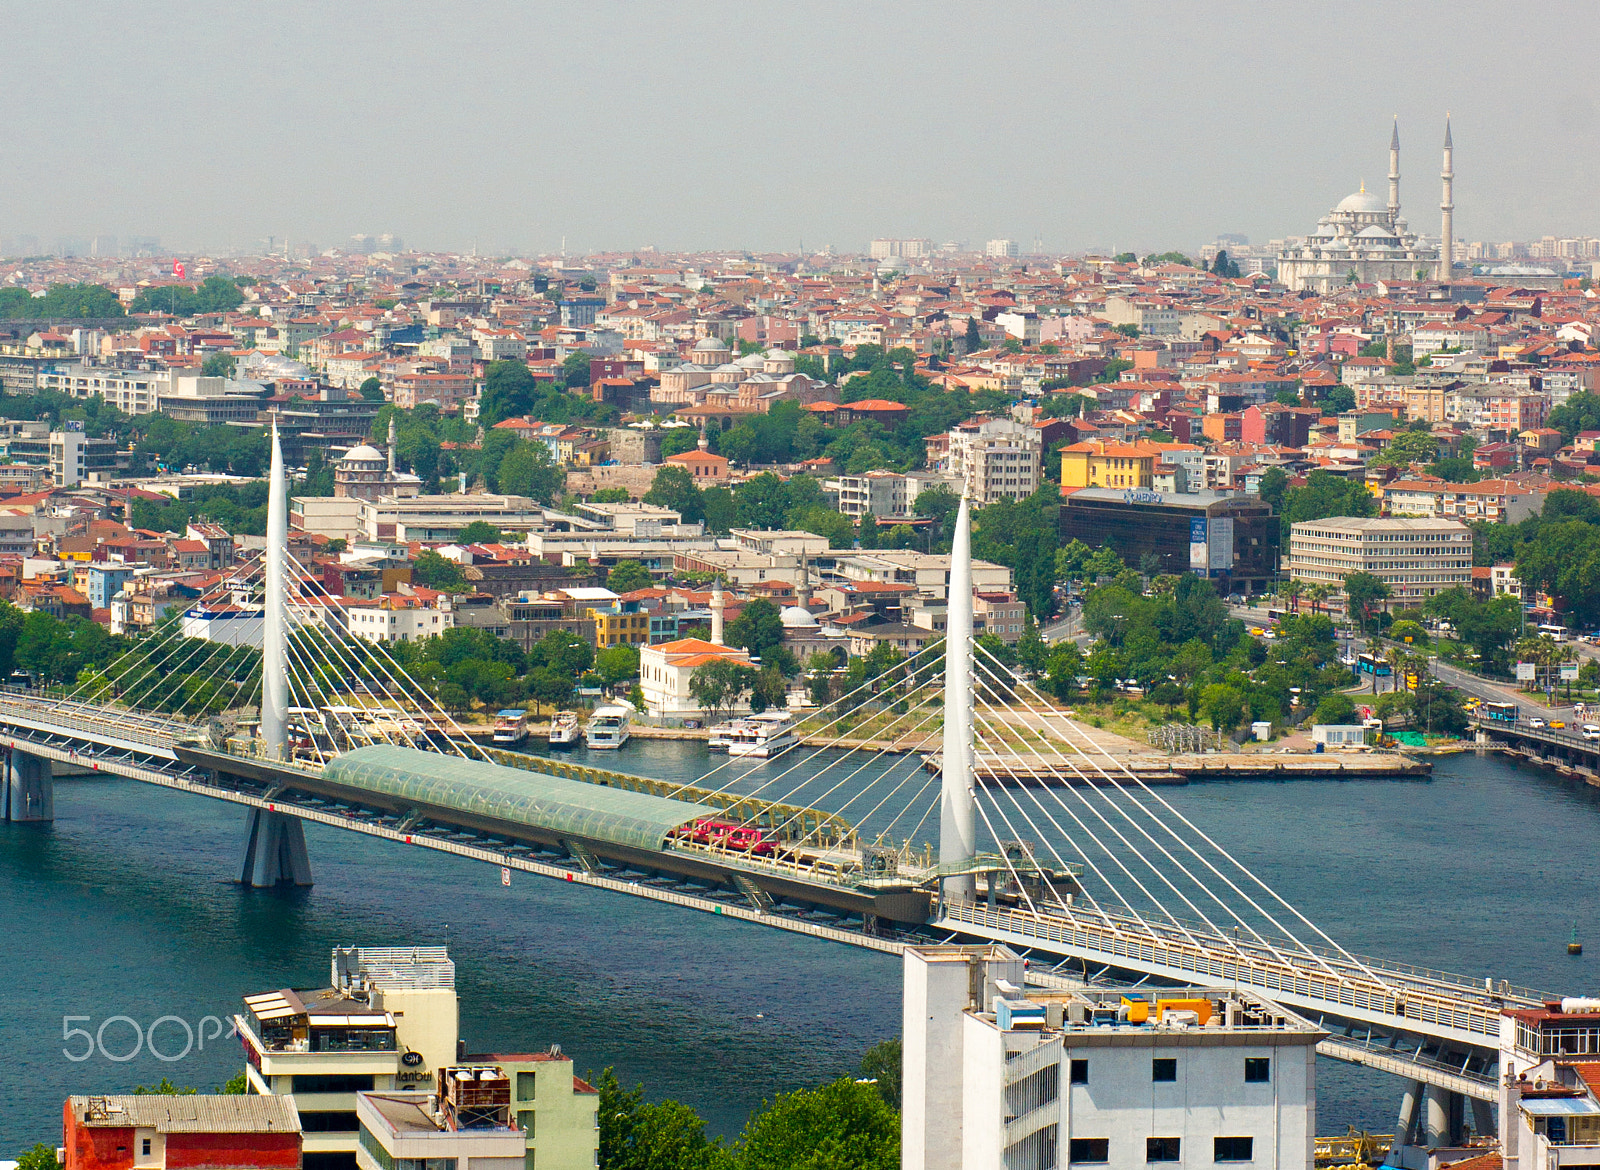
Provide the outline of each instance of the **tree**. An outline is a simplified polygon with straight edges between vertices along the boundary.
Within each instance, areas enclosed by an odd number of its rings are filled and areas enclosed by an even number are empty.
[[[1352,388],[1341,384],[1331,387],[1323,394],[1320,403],[1328,414],[1341,414],[1355,409],[1356,403],[1354,392]]]
[[[429,588],[452,593],[466,591],[466,582],[460,565],[431,550],[424,550],[413,560],[412,573],[415,582]]]
[[[621,487],[599,489],[590,496],[591,502],[600,503],[628,503],[632,498],[627,488]]]
[[[698,445],[699,433],[694,427],[684,426],[669,429],[662,438],[660,454],[663,459],[669,458],[674,455],[687,453],[696,449]]]
[[[890,1109],[899,1110],[901,1106],[902,1090],[903,1045],[900,1037],[892,1037],[875,1045],[864,1054],[859,1069],[861,1078],[876,1082],[878,1093]]]
[[[1241,722],[1245,700],[1243,694],[1233,686],[1219,683],[1206,686],[1201,692],[1200,706],[1214,730],[1226,733],[1233,731]]]
[[[982,340],[980,331],[975,318],[969,316],[965,327],[964,340],[965,352],[970,354],[982,348]]]
[[[375,402],[385,402],[385,396],[380,378],[373,376],[367,378],[360,384],[359,391],[361,398],[366,401]]]
[[[1357,618],[1363,631],[1369,629],[1375,607],[1391,595],[1390,587],[1377,576],[1358,570],[1344,577],[1343,586],[1349,613]]]
[[[742,1170],[898,1170],[900,1163],[900,1119],[875,1086],[843,1078],[820,1088],[785,1094],[764,1105],[751,1120],[739,1142],[738,1153]]]
[[[770,600],[759,598],[746,602],[738,617],[727,627],[726,640],[729,645],[746,648],[753,657],[759,657],[765,662],[772,649],[782,644],[784,634],[780,611]]]
[[[202,364],[201,371],[202,376],[228,378],[232,377],[238,360],[230,354],[224,353],[214,353],[205,358]]]
[[[562,382],[567,388],[589,386],[591,378],[590,355],[587,351],[579,349],[568,355],[562,365]]]
[[[1355,708],[1353,700],[1346,694],[1337,692],[1323,697],[1318,705],[1312,718],[1315,724],[1328,724],[1349,725],[1355,721]]]
[[[639,651],[635,646],[623,643],[601,650],[597,655],[595,661],[595,669],[606,686],[612,687],[638,676],[640,659]]]
[[[1554,523],[1542,521],[1533,539],[1521,546],[1516,555],[1517,575],[1524,585],[1541,589],[1560,599],[1566,608],[1587,625],[1600,616],[1600,527],[1583,520],[1561,520]],[[1551,494],[1564,496],[1577,493],[1560,492]]]
[[[1295,389],[1286,387],[1277,391],[1274,397],[1274,401],[1282,405],[1291,406],[1296,406],[1300,404],[1299,394]]]
[[[480,400],[480,424],[488,429],[505,419],[526,415],[537,392],[537,383],[525,364],[519,361],[507,360],[488,363],[485,372],[485,384]]]
[[[880,527],[877,517],[870,512],[863,512],[859,519],[858,526],[858,543],[862,550],[879,549],[880,545]]]
[[[653,585],[653,579],[649,571],[639,561],[626,560],[620,562],[611,569],[607,577],[607,588],[620,594],[648,588]]]
[[[787,685],[782,672],[774,665],[766,665],[756,674],[751,690],[750,705],[753,713],[760,713],[769,709],[783,710],[786,706],[787,698]]]
[[[1219,250],[1210,269],[1211,273],[1229,279],[1238,279],[1241,275],[1241,271],[1238,265],[1230,259],[1226,250]]]
[[[505,455],[497,470],[498,488],[505,494],[527,497],[543,504],[551,504],[561,496],[565,482],[565,469],[555,461],[547,445],[539,442],[520,443]]]
[[[1564,442],[1570,443],[1580,431],[1600,430],[1600,396],[1588,391],[1581,391],[1570,396],[1566,402],[1550,411],[1547,425],[1562,432]]]
[[[718,658],[696,668],[690,676],[689,691],[701,709],[714,717],[735,706],[754,682],[755,671],[730,659]]]
[[[1431,434],[1419,431],[1403,431],[1396,434],[1380,454],[1369,461],[1369,466],[1405,467],[1413,463],[1431,461],[1437,453],[1439,443]]]
[[[827,538],[830,549],[851,549],[855,540],[855,529],[848,517],[834,510],[821,506],[802,509],[791,513],[785,520],[796,530],[808,532]]]
[[[477,520],[469,523],[462,528],[457,535],[457,543],[463,544],[482,543],[498,543],[503,536],[500,529],[485,521]]]
[[[655,473],[650,490],[643,496],[643,502],[672,509],[679,512],[684,522],[693,523],[704,519],[704,504],[700,491],[687,468],[675,465],[664,465]]]
[[[17,1170],[58,1170],[60,1164],[57,1160],[55,1148],[41,1143],[36,1143],[32,1148],[22,1151],[17,1157]]]

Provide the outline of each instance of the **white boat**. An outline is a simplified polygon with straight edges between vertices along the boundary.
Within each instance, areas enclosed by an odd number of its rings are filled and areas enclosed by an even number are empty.
[[[727,752],[729,745],[730,737],[741,724],[742,720],[735,720],[714,726],[709,729],[707,745],[710,752]]]
[[[492,741],[495,746],[513,748],[521,746],[528,739],[528,716],[526,710],[516,709],[505,709],[498,712],[493,728]]]
[[[566,747],[574,745],[579,741],[581,734],[577,715],[569,711],[559,712],[553,717],[548,735],[548,744],[553,747]]]
[[[728,742],[728,754],[735,757],[771,758],[799,742],[794,723],[786,712],[765,712],[734,723]]]
[[[591,749],[614,749],[622,747],[629,739],[630,709],[621,706],[607,705],[596,709],[585,730],[585,743]]]

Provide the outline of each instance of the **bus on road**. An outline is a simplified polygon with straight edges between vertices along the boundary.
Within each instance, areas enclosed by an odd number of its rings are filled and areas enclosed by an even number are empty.
[[[1517,704],[1509,702],[1484,702],[1478,709],[1479,714],[1486,719],[1494,721],[1513,723],[1517,722],[1519,717],[1519,709]]]
[[[1371,675],[1378,677],[1389,677],[1393,671],[1387,658],[1369,653],[1363,653],[1358,656],[1357,663],[1357,669],[1359,673]]]

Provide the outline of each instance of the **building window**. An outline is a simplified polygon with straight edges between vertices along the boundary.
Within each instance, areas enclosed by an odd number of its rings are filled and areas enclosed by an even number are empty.
[[[1076,1085],[1087,1085],[1089,1081],[1089,1063],[1087,1059],[1073,1059],[1070,1063],[1070,1069],[1069,1084]]]
[[[1244,1064],[1244,1083],[1268,1083],[1270,1079],[1270,1060],[1266,1058],[1246,1058]]]
[[[1177,1078],[1177,1062],[1175,1058],[1152,1058],[1152,1082],[1175,1082]]]
[[[525,1110],[518,1113],[518,1124],[525,1132],[529,1138],[533,1138],[535,1134],[535,1110]]]
[[[1109,1138],[1070,1138],[1069,1143],[1069,1163],[1107,1163],[1109,1159]]]
[[[1164,1162],[1175,1162],[1180,1160],[1180,1137],[1150,1137],[1146,1143],[1147,1148],[1146,1157],[1147,1163]]]
[[[1214,1139],[1214,1162],[1239,1162],[1253,1160],[1253,1137],[1236,1137],[1218,1137]]]
[[[534,1100],[536,1096],[535,1072],[519,1071],[516,1076],[517,1098],[520,1101]]]
[[[152,1149],[152,1142],[150,1138],[143,1138],[141,1141],[141,1156],[147,1157],[151,1155]]]

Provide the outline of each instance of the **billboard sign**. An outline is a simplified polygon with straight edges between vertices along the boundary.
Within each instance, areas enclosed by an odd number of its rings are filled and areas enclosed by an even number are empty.
[[[1207,520],[1204,516],[1192,518],[1190,522],[1190,551],[1189,566],[1192,571],[1205,576],[1209,568],[1209,553]]]
[[[1559,676],[1562,681],[1576,681],[1579,673],[1579,667],[1577,663],[1564,663],[1560,665]]]
[[[1516,677],[1519,682],[1533,681],[1536,676],[1536,664],[1527,662],[1518,662],[1516,665]]]
[[[1234,561],[1234,521],[1232,517],[1218,517],[1209,520],[1207,527],[1208,570],[1211,575],[1220,575],[1228,572],[1232,569]]]

